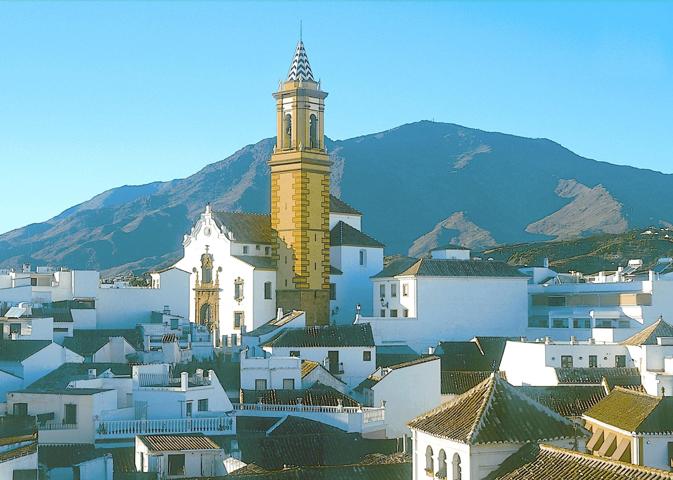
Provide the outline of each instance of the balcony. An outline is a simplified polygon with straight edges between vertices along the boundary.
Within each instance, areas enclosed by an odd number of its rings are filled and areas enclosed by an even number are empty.
[[[385,433],[385,407],[374,408],[360,407],[326,406],[302,405],[304,404],[290,405],[264,404],[260,403],[254,404],[233,404],[237,416],[277,417],[291,415],[316,421],[339,428],[350,433],[360,433],[366,438],[381,438]]]
[[[95,423],[95,440],[133,439],[136,435],[159,434],[178,434],[201,433],[208,435],[234,435],[236,431],[235,417],[224,415],[212,417],[194,417],[174,419],[134,420],[103,420]]]

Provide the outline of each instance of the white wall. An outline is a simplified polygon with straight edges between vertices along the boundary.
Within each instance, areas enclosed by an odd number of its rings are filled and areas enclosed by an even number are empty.
[[[300,359],[314,361],[324,364],[325,360],[328,356],[328,351],[339,351],[339,362],[343,364],[344,373],[340,375],[334,375],[338,378],[343,381],[351,387],[358,385],[359,383],[376,369],[376,347],[267,347],[264,348],[274,355],[282,357],[290,357],[290,351],[300,350]],[[371,351],[371,361],[363,361],[363,351]]]
[[[301,374],[301,359],[296,357],[283,357],[276,355],[267,355],[266,358],[256,357],[252,357],[248,358],[242,351],[240,365],[240,377],[242,389],[254,390],[257,379],[265,379],[268,389],[283,389],[283,383],[284,379],[290,379],[294,380],[294,388],[298,389],[302,387]]]
[[[301,388],[309,388],[318,382],[323,385],[331,387],[342,393],[347,394],[349,393],[349,388],[347,384],[338,379],[328,372],[325,368],[320,365],[312,370],[310,373],[301,379]]]
[[[6,400],[6,394],[11,391],[21,389],[23,386],[23,379],[10,373],[0,370],[0,403],[4,403]]]
[[[17,362],[5,361],[0,356],[0,368],[22,378],[24,388],[59,367],[64,363],[68,362],[73,363],[82,363],[84,358],[57,344],[52,343],[23,361],[22,363]]]
[[[172,269],[161,273],[161,288],[99,288],[96,305],[97,315],[97,328],[103,329],[126,328],[133,328],[140,323],[144,323],[148,321],[152,311],[162,311],[167,304],[170,308],[172,314],[185,317],[189,317],[190,274],[177,269]]]
[[[374,395],[373,400],[373,406],[378,407],[385,401],[386,438],[392,438],[410,434],[410,429],[405,425],[412,419],[440,405],[441,401],[441,389],[440,358],[435,360],[421,363],[411,366],[393,370],[382,378],[372,389]]]
[[[16,470],[38,469],[38,455],[36,451],[35,453],[10,460],[11,461],[0,462],[0,479],[6,479],[11,480],[13,477],[13,472]]]
[[[331,280],[337,284],[336,291],[336,300],[330,301],[330,308],[333,313],[331,317],[333,322],[339,324],[351,324],[355,316],[356,305],[361,304],[361,315],[372,315],[373,304],[371,298],[371,277],[383,269],[383,248],[379,248],[348,246],[330,247],[331,264],[343,272],[343,274],[331,276]],[[360,265],[360,250],[365,250],[365,265]],[[338,313],[335,311],[338,306]]]
[[[329,219],[329,227],[330,231],[340,220],[347,224],[361,231],[361,215],[355,215],[330,212]]]

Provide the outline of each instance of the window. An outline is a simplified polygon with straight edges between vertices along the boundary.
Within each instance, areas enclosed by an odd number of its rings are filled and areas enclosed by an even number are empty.
[[[330,300],[336,300],[336,284],[334,283],[330,283]]]
[[[564,368],[572,368],[573,366],[573,357],[569,355],[562,355],[561,358],[561,367]]]
[[[294,390],[295,388],[295,380],[290,378],[291,379],[286,379],[283,379],[283,389],[288,390]]]
[[[425,458],[426,460],[426,466],[425,471],[430,475],[434,475],[434,465],[433,452],[432,447],[428,445],[426,448]]]
[[[27,416],[28,412],[28,407],[27,403],[15,403],[13,406],[13,415],[18,416]]]
[[[386,288],[385,284],[380,284],[379,289],[381,298],[385,298],[386,294]]]
[[[242,247],[243,253],[245,255],[249,253],[249,247],[246,245]]]
[[[180,320],[176,318],[172,318],[170,319],[171,329],[174,330],[178,329],[179,321]]]
[[[266,246],[264,250],[265,251],[265,255],[270,255],[271,249],[271,247],[267,246]]]
[[[193,402],[191,401],[187,401],[185,404],[185,413],[186,417],[192,417],[193,409]]]
[[[402,284],[402,296],[408,296],[409,294],[409,286],[407,283],[403,283],[405,284]]]
[[[590,325],[590,318],[574,318],[573,321],[573,328],[580,329],[587,329],[591,328]]]
[[[440,479],[447,479],[447,466],[446,455],[445,451],[441,448],[438,455],[438,469],[436,477]]]
[[[403,317],[407,318],[409,314],[409,313],[408,309],[404,309],[403,312]]]
[[[292,119],[290,113],[284,115],[283,130],[283,143],[281,148],[287,149],[291,148],[292,140]]]
[[[366,250],[360,250],[359,253],[359,263],[361,266],[365,266],[366,264]]]
[[[31,286],[37,286],[37,278],[35,277],[31,277]]]
[[[208,400],[207,398],[205,399],[199,399],[198,402],[198,410],[199,412],[203,412],[208,411]]]
[[[244,296],[243,292],[244,282],[240,277],[235,280],[234,289],[234,299],[239,302],[243,300]]]
[[[566,298],[563,296],[552,296],[548,297],[548,306],[560,307],[561,306],[566,306]]]
[[[548,328],[549,326],[549,320],[547,316],[530,316],[528,320],[528,326],[532,328]]]
[[[203,304],[200,309],[200,319],[199,321],[201,325],[211,326],[212,322],[213,322],[212,311],[210,304]]]
[[[397,298],[397,284],[393,283],[390,287],[391,293],[391,297],[395,298],[396,296]]]
[[[260,251],[261,249],[260,245],[256,245],[255,247],[256,251]]]
[[[615,367],[626,367],[626,356],[624,355],[615,355]]]
[[[569,324],[569,322],[568,318],[553,318],[552,321],[552,328],[568,328]]]
[[[598,367],[597,356],[598,355],[589,355],[589,367],[592,368],[596,368]]]
[[[309,148],[319,148],[318,135],[318,120],[315,114],[310,114],[310,122],[309,131],[310,135],[309,142]]]
[[[371,351],[363,351],[363,361],[371,361]]]
[[[328,351],[328,356],[327,354],[328,362],[329,372],[333,374],[339,374],[343,373],[340,366],[339,357],[339,351]]]
[[[380,317],[385,317],[386,315],[385,316],[386,311],[385,309],[381,309],[380,312]]]
[[[267,380],[265,379],[256,379],[255,382],[255,390],[266,390],[267,388]]]
[[[272,297],[272,283],[269,281],[264,283],[264,299],[268,300],[273,298]]]
[[[168,475],[185,475],[185,454],[168,454]]]
[[[244,325],[244,313],[242,312],[234,312],[234,328],[239,329]]]
[[[462,476],[461,461],[460,457],[458,453],[455,453],[453,457],[452,463],[453,471],[453,479],[451,480],[462,480]]]
[[[19,323],[10,323],[10,330],[9,328],[10,334],[20,334],[21,332],[21,324]]]
[[[71,425],[77,423],[77,404],[64,404],[64,416],[63,423]]]
[[[390,317],[397,317],[398,315],[398,310],[396,309],[391,309],[390,312]]]
[[[300,351],[295,350],[291,350],[289,353],[290,357],[300,357]]]

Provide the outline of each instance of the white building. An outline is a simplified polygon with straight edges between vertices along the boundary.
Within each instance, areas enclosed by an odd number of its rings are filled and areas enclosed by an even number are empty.
[[[571,336],[581,339],[593,339],[619,342],[627,338],[644,327],[651,325],[660,317],[673,317],[673,277],[670,273],[670,259],[662,259],[651,269],[642,269],[642,261],[631,261],[627,267],[614,272],[600,272],[592,277],[579,274],[560,274],[546,267],[529,267],[521,270],[531,276],[529,288],[529,310],[527,336],[537,338],[548,336],[560,340],[569,340]]]
[[[586,448],[594,455],[611,459],[670,471],[673,458],[671,447],[673,443],[673,397],[654,396],[628,389],[617,388],[585,413],[583,418],[592,434]]]
[[[663,320],[659,320],[621,343],[595,341],[591,339],[587,341],[572,340],[568,342],[551,340],[548,336],[544,341],[507,341],[500,368],[505,374],[509,382],[516,385],[547,386],[581,384],[601,384],[605,379],[610,387],[617,385],[629,386],[642,385],[650,395],[673,395],[673,328]]]
[[[274,234],[271,228],[269,215],[214,211],[208,205],[183,242],[184,256],[174,266],[192,273],[189,317],[193,322],[206,324],[217,320],[220,335],[237,336],[256,329],[276,317],[276,261],[273,257]],[[366,309],[370,302],[368,292],[368,278],[383,266],[383,245],[361,232],[361,214],[334,196],[330,196],[330,225],[333,237],[331,242],[332,272],[330,278],[332,293],[331,305],[333,322],[353,322],[357,303]]]
[[[5,395],[8,391],[25,387],[67,362],[82,363],[83,357],[59,345],[49,341],[33,340],[2,340],[0,344],[0,376],[3,380],[0,384],[0,403],[4,402]]]
[[[377,344],[407,344],[419,352],[446,340],[461,340],[467,336],[482,335],[513,336],[523,334],[528,313],[527,300],[527,286],[528,278],[513,267],[501,262],[487,261],[426,258],[417,259],[404,257],[394,260],[380,272],[372,277],[373,289],[374,317],[360,317],[356,322],[371,324]]]
[[[376,369],[376,350],[370,326],[366,324],[361,325],[344,325],[318,326],[286,329],[262,345],[265,350],[274,356],[283,357],[297,357],[303,360],[309,360],[320,363],[334,376],[353,388]]]
[[[135,444],[135,464],[138,472],[156,472],[159,479],[195,478],[221,476],[227,473],[224,466],[225,457],[224,452],[214,441],[202,434],[192,434],[188,435],[141,435],[136,437]]]
[[[282,356],[269,354],[263,350],[259,352],[257,356],[251,355],[247,349],[241,352],[240,367],[241,389],[250,390],[282,389],[289,390],[297,388],[302,388],[302,360],[298,357]]]
[[[580,448],[585,431],[572,422],[522,394],[497,375],[493,375],[473,389],[451,401],[409,422],[413,437],[413,480],[420,480],[429,477],[457,480],[480,480],[499,467],[501,463],[527,443],[544,441],[559,446]]]
[[[8,305],[17,305],[22,302],[33,305],[33,317],[53,317],[54,327],[54,337],[58,339],[71,335],[73,329],[135,328],[138,323],[146,322],[152,311],[160,311],[169,305],[174,314],[189,318],[189,273],[173,268],[152,274],[152,285],[148,287],[131,287],[126,285],[101,283],[99,271],[67,270],[56,270],[46,267],[40,267],[34,272],[27,266],[22,272],[7,272],[0,275],[0,301]]]
[[[35,425],[33,417],[0,416],[0,479],[38,479],[38,449]]]
[[[361,394],[364,400],[363,404],[367,406],[385,406],[386,438],[392,438],[402,437],[411,433],[406,424],[415,417],[436,407],[441,404],[440,374],[440,361],[438,357],[430,356],[413,361],[378,369],[358,386],[355,391]]]

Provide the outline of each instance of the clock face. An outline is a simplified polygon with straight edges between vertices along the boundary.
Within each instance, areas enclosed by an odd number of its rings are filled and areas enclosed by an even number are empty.
[[[204,234],[205,236],[209,236],[211,235],[211,231],[210,227],[206,227],[204,230]]]

